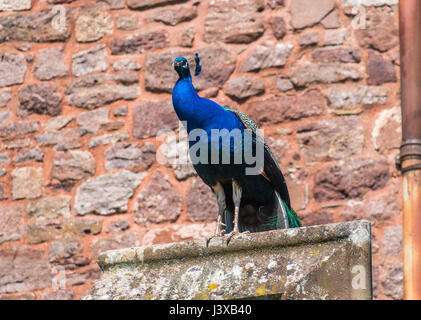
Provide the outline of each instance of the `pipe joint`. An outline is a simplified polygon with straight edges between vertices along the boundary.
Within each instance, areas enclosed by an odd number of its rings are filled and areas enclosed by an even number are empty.
[[[396,168],[403,173],[414,170],[421,170],[421,140],[412,138],[403,142],[400,147],[400,154],[396,156],[395,160]],[[413,164],[409,166],[402,167],[403,162],[409,159],[419,159],[420,161],[419,163]]]

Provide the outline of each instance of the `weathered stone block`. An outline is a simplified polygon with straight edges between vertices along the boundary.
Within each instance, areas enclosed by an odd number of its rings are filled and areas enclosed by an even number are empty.
[[[135,138],[142,139],[156,136],[161,130],[172,130],[178,127],[179,121],[173,108],[171,100],[167,99],[155,101],[144,102],[135,107],[133,118],[133,134]]]
[[[22,150],[17,151],[15,156],[12,160],[16,163],[18,163],[30,161],[42,162],[44,157],[44,152],[40,149],[36,148],[32,148],[34,149]]]
[[[240,66],[238,71],[245,72],[256,71],[268,68],[279,67],[284,66],[291,53],[293,49],[293,44],[287,43],[281,43],[265,42],[263,45],[257,46]]]
[[[42,194],[42,169],[33,167],[23,167],[14,169],[11,174],[12,182],[12,197],[14,200],[27,199],[34,199],[40,197]]]
[[[123,117],[127,116],[128,112],[128,106],[124,105],[113,109],[113,113],[114,117]]]
[[[353,108],[358,108],[362,105],[365,106],[369,106],[379,104],[385,104],[389,93],[388,89],[379,87],[369,86],[338,85],[336,86],[331,86],[325,91],[329,104],[337,110],[341,110]]]
[[[191,182],[190,189],[187,194],[187,212],[190,218],[193,222],[204,221],[209,221],[216,220],[218,212],[218,209],[215,196],[211,189],[201,180],[198,178],[193,178]]]
[[[335,0],[321,0],[317,1],[309,0],[294,0],[291,4],[292,23],[293,27],[299,29],[312,26],[318,23],[324,18],[335,8],[336,2]]]
[[[301,47],[303,47],[312,46],[317,44],[319,40],[319,34],[315,32],[306,32],[308,33],[304,33],[300,36],[299,43]]]
[[[395,226],[387,227],[385,230],[382,243],[383,244],[382,251],[382,255],[385,256],[394,256],[398,255],[403,252],[402,251],[402,227],[400,224],[399,226]]]
[[[23,121],[21,122],[14,122],[3,124],[0,125],[0,136],[1,138],[18,136],[30,133],[33,133],[39,130],[39,121]]]
[[[186,5],[184,6],[178,6],[173,8],[165,9],[156,12],[148,17],[148,21],[162,22],[163,24],[174,26],[180,23],[192,20],[197,17],[198,13],[197,5]]]
[[[79,114],[76,119],[77,122],[80,127],[86,130],[90,133],[96,133],[100,129],[101,125],[109,122],[109,109],[97,109],[99,110],[95,110]]]
[[[182,47],[189,47],[189,48],[193,46],[193,42],[195,37],[196,30],[194,26],[189,26],[179,31],[177,38],[177,44]]]
[[[128,208],[128,200],[132,197],[134,190],[141,182],[145,176],[143,173],[137,174],[124,170],[113,174],[107,174],[92,178],[87,181],[80,186],[77,191],[74,207],[77,214],[80,215],[85,215],[91,213],[102,215],[108,215],[117,213],[126,212]]]
[[[40,84],[36,84],[28,85],[24,86],[19,89],[19,107],[18,114],[23,117],[25,117],[34,113],[39,114],[45,114],[53,116],[56,116],[61,113],[62,108],[61,105],[62,98],[61,94],[57,92],[57,88],[51,84],[45,83]]]
[[[299,126],[297,130],[297,138],[304,156],[306,159],[315,160],[322,160],[343,159],[355,154],[359,154],[362,152],[364,143],[364,134],[362,125],[358,117],[353,116],[342,119],[328,120],[313,122]]]
[[[135,60],[125,59],[117,61],[114,63],[113,64],[113,70],[116,71],[138,71],[141,69],[141,65]]]
[[[0,250],[0,292],[3,293],[20,292],[44,289],[52,285],[51,284],[52,276],[46,253],[44,249],[35,249],[23,246],[12,245]]]
[[[76,286],[86,284],[99,279],[100,275],[100,270],[98,267],[94,267],[87,270],[88,271],[69,273],[71,274],[66,275],[66,284],[70,286]]]
[[[355,34],[361,46],[373,48],[382,52],[385,52],[398,45],[399,41],[398,37],[399,33],[393,14],[387,7],[377,8],[367,11],[366,20],[366,28],[356,30]]]
[[[132,31],[138,29],[139,25],[139,20],[137,16],[135,15],[130,15],[122,14],[117,16],[117,29],[128,31]]]
[[[159,171],[156,171],[153,176],[149,184],[142,191],[137,198],[136,223],[148,224],[151,223],[174,222],[179,216],[182,210],[182,199],[180,194],[172,185],[169,181],[168,177]]]
[[[265,29],[261,12],[264,7],[264,2],[261,0],[241,0],[233,1],[217,0],[211,2],[206,16],[205,27],[204,41],[210,43],[220,41],[228,43],[249,43],[257,39],[263,34]]]
[[[94,257],[98,257],[99,254],[105,251],[125,248],[130,247],[139,246],[140,243],[139,234],[135,232],[126,232],[128,233],[118,234],[112,235],[108,237],[100,239],[95,239],[92,243],[90,247],[91,252]]]
[[[314,198],[319,202],[350,198],[361,198],[370,190],[377,190],[385,187],[389,180],[389,165],[385,159],[361,158],[343,160],[334,164],[328,165],[317,172],[314,178]]]
[[[278,16],[273,16],[270,22],[274,36],[279,40],[283,38],[286,35],[287,31],[287,26],[283,18]]]
[[[332,29],[330,30],[326,30],[325,33],[323,40],[323,46],[339,45],[343,44],[349,36],[349,33],[347,29]]]
[[[130,228],[130,224],[128,221],[124,220],[122,220],[114,222],[107,227],[106,232],[106,233],[124,231]]]
[[[7,152],[0,152],[0,163],[1,165],[5,165],[9,164],[10,160],[10,157],[9,152],[5,151]]]
[[[36,78],[40,80],[50,80],[54,78],[58,78],[63,77],[68,75],[69,69],[67,65],[65,64],[63,55],[64,51],[64,46],[57,46],[55,47],[41,49],[38,53],[37,59],[36,59],[33,72]]]
[[[127,36],[123,38],[113,38],[110,44],[110,50],[113,55],[132,54],[138,54],[148,50],[164,48],[169,46],[168,37],[168,33],[164,30],[158,30],[160,31],[155,31],[143,33]]]
[[[340,212],[340,219],[343,221],[350,221],[360,219],[368,220],[375,226],[381,225],[390,220],[392,217],[400,215],[402,209],[396,201],[393,194],[386,194],[376,198],[372,200],[363,202],[357,201],[349,202],[347,206]]]
[[[73,74],[79,77],[79,76],[94,72],[102,72],[107,70],[108,66],[107,56],[106,49],[105,45],[101,44],[93,47],[87,50],[81,51],[76,54],[72,56],[72,66]]]
[[[65,239],[71,237],[82,237],[88,235],[96,235],[100,233],[102,229],[102,221],[85,219],[67,219],[63,221],[60,221],[48,219],[37,219],[37,220],[28,224],[26,228],[25,239],[28,244],[36,244],[61,239]]]
[[[9,86],[23,83],[25,74],[27,69],[23,54],[17,53],[9,53],[7,52],[0,55],[0,87]],[[2,106],[5,107],[10,100],[10,96],[7,95],[7,91],[2,91]],[[1,33],[1,27],[0,30]]]
[[[137,170],[145,170],[149,168],[155,161],[155,146],[151,143],[146,143],[141,147],[133,143],[120,142],[122,143],[116,143],[106,150],[105,155],[105,166],[106,170],[112,170],[118,168],[134,168]]]
[[[0,207],[0,244],[9,241],[15,241],[20,240],[23,235],[24,231],[24,224],[25,212],[23,207],[21,204],[13,203],[12,204],[2,205]]]
[[[90,148],[94,148],[103,145],[120,142],[126,140],[128,140],[130,137],[129,133],[125,131],[124,131],[113,134],[107,134],[99,136],[94,137],[89,141],[88,146]]]
[[[340,20],[339,11],[337,8],[334,10],[324,18],[321,22],[321,23],[325,29],[332,29],[339,28],[340,26]]]
[[[26,205],[26,211],[29,217],[33,219],[39,219],[37,218],[48,219],[55,219],[65,217],[70,218],[70,208],[71,196],[61,195],[59,196],[48,196],[41,199],[37,201],[28,202]]]
[[[2,108],[7,107],[9,103],[11,100],[11,90],[10,88],[6,88],[1,90],[0,91],[0,108]]]
[[[58,151],[65,151],[71,149],[79,148],[82,144],[81,143],[81,138],[88,132],[84,129],[80,128],[71,128],[56,132],[48,132],[40,134],[36,136],[36,140],[39,146],[55,146],[54,149]]]
[[[48,120],[44,125],[44,129],[47,131],[58,131],[67,126],[74,118],[74,116],[58,116]]]
[[[314,83],[332,83],[341,82],[347,80],[359,80],[363,78],[363,75],[360,71],[353,67],[345,65],[333,63],[321,63],[319,64],[309,64],[302,66],[296,66],[292,67],[291,75],[291,79],[294,84],[298,86],[305,86]]]
[[[266,125],[277,124],[287,120],[297,120],[303,118],[322,114],[324,107],[324,97],[318,89],[310,89],[299,95],[290,95],[274,96],[251,102],[246,105],[245,112],[260,125]]]
[[[63,183],[70,182],[74,182],[85,178],[94,175],[96,166],[95,159],[92,154],[88,151],[76,150],[71,150],[66,152],[57,152],[53,158],[52,177],[54,181]]]
[[[267,232],[256,233],[233,239],[226,245],[226,238],[213,238],[207,247],[205,239],[197,239],[193,241],[109,251],[99,255],[98,263],[104,272],[100,281],[95,284],[91,292],[84,299],[165,299],[239,299],[243,298],[262,299],[371,299],[371,256],[370,225],[366,220],[353,222]]]
[[[46,9],[27,14],[13,14],[4,16],[0,18],[0,42],[14,41],[31,42],[42,42],[65,41],[71,36],[71,24],[70,20],[71,14],[69,9],[63,7],[65,11]],[[64,13],[63,19],[60,19],[60,15]]]
[[[316,62],[335,63],[359,63],[361,60],[361,54],[359,48],[335,47],[329,47],[325,48],[319,48],[314,51],[312,55],[312,60]]]
[[[372,53],[374,52],[369,52],[366,70],[368,75],[367,83],[370,85],[381,85],[384,83],[393,82],[397,82],[397,77],[395,67],[392,62],[384,60],[382,56],[378,54]]]
[[[99,4],[97,5],[91,5],[81,6],[78,10],[77,18],[75,24],[75,34],[77,42],[93,42],[113,33],[114,23],[111,15],[106,5]]]
[[[0,0],[0,11],[18,11],[27,10],[31,9],[32,5],[32,0]]]
[[[263,93],[265,89],[264,86],[264,81],[260,79],[255,77],[245,76],[239,76],[241,77],[234,78],[228,81],[227,86],[225,93],[229,96],[238,99],[244,99],[253,96],[258,95]]]
[[[402,126],[401,113],[401,109],[399,106],[391,109],[384,110],[379,113],[376,118],[371,136],[372,141],[375,149],[383,153],[389,150],[395,149],[399,149],[402,139]]]
[[[387,273],[383,279],[382,278],[381,284],[383,288],[384,294],[388,297],[399,300],[403,299],[403,267],[402,263],[398,263],[394,264],[387,264]]]
[[[49,255],[49,261],[65,267],[67,269],[75,269],[75,268],[87,265],[90,263],[90,259],[83,256],[83,243],[78,241],[74,238],[68,238],[61,240],[53,241],[50,246]]]
[[[91,110],[119,100],[134,100],[139,96],[140,92],[138,84],[139,79],[137,73],[127,72],[128,73],[108,74],[97,74],[89,75],[73,81],[66,89],[67,100],[70,105]]]

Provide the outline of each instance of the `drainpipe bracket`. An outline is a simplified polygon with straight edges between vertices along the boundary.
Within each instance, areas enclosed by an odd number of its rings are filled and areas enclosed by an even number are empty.
[[[397,169],[403,173],[414,170],[421,170],[421,141],[420,139],[411,138],[403,142],[400,147],[400,154],[396,155],[395,160],[395,164]],[[419,159],[420,163],[411,165],[406,167],[402,167],[402,162],[409,159]]]

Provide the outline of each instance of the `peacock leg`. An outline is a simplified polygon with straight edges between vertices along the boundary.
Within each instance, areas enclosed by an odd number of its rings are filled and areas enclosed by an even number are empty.
[[[223,236],[224,232],[224,227],[226,226],[222,221],[222,216],[224,213],[226,209],[226,200],[224,190],[221,184],[219,182],[214,186],[212,188],[213,192],[215,193],[218,205],[218,214],[216,226],[215,234],[207,239],[207,245],[208,245],[211,239],[215,237],[218,237]]]
[[[225,209],[226,211],[226,200],[224,190],[221,184],[219,182],[213,187],[212,188],[215,193],[218,205],[219,212],[218,213],[217,224],[215,233],[214,237],[222,236],[224,233],[223,227],[225,227],[225,226],[222,222],[222,214],[223,216]]]
[[[241,200],[242,193],[242,189],[241,188],[235,180],[232,181],[233,196],[233,200],[235,208],[234,219],[234,227],[233,232],[234,234],[238,234],[239,232],[239,226],[238,228],[239,220],[239,212]]]
[[[240,234],[239,229],[239,213],[242,194],[242,190],[238,183],[234,180],[232,181],[233,199],[233,200],[235,208],[234,215],[234,224],[233,231],[229,234],[228,235],[228,242],[230,241],[232,237],[237,235]]]

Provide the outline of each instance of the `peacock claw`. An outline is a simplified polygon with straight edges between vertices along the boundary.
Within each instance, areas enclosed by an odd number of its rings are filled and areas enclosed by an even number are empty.
[[[222,237],[224,236],[224,232],[222,229],[219,233],[215,233],[214,235],[207,238],[206,239],[206,247],[209,247],[209,244],[212,239]]]
[[[236,231],[235,230],[231,232],[230,233],[225,235],[226,238],[227,236],[227,240],[226,244],[228,245],[231,240],[236,238],[240,238],[246,235],[250,234],[250,231],[246,231],[242,232]]]

